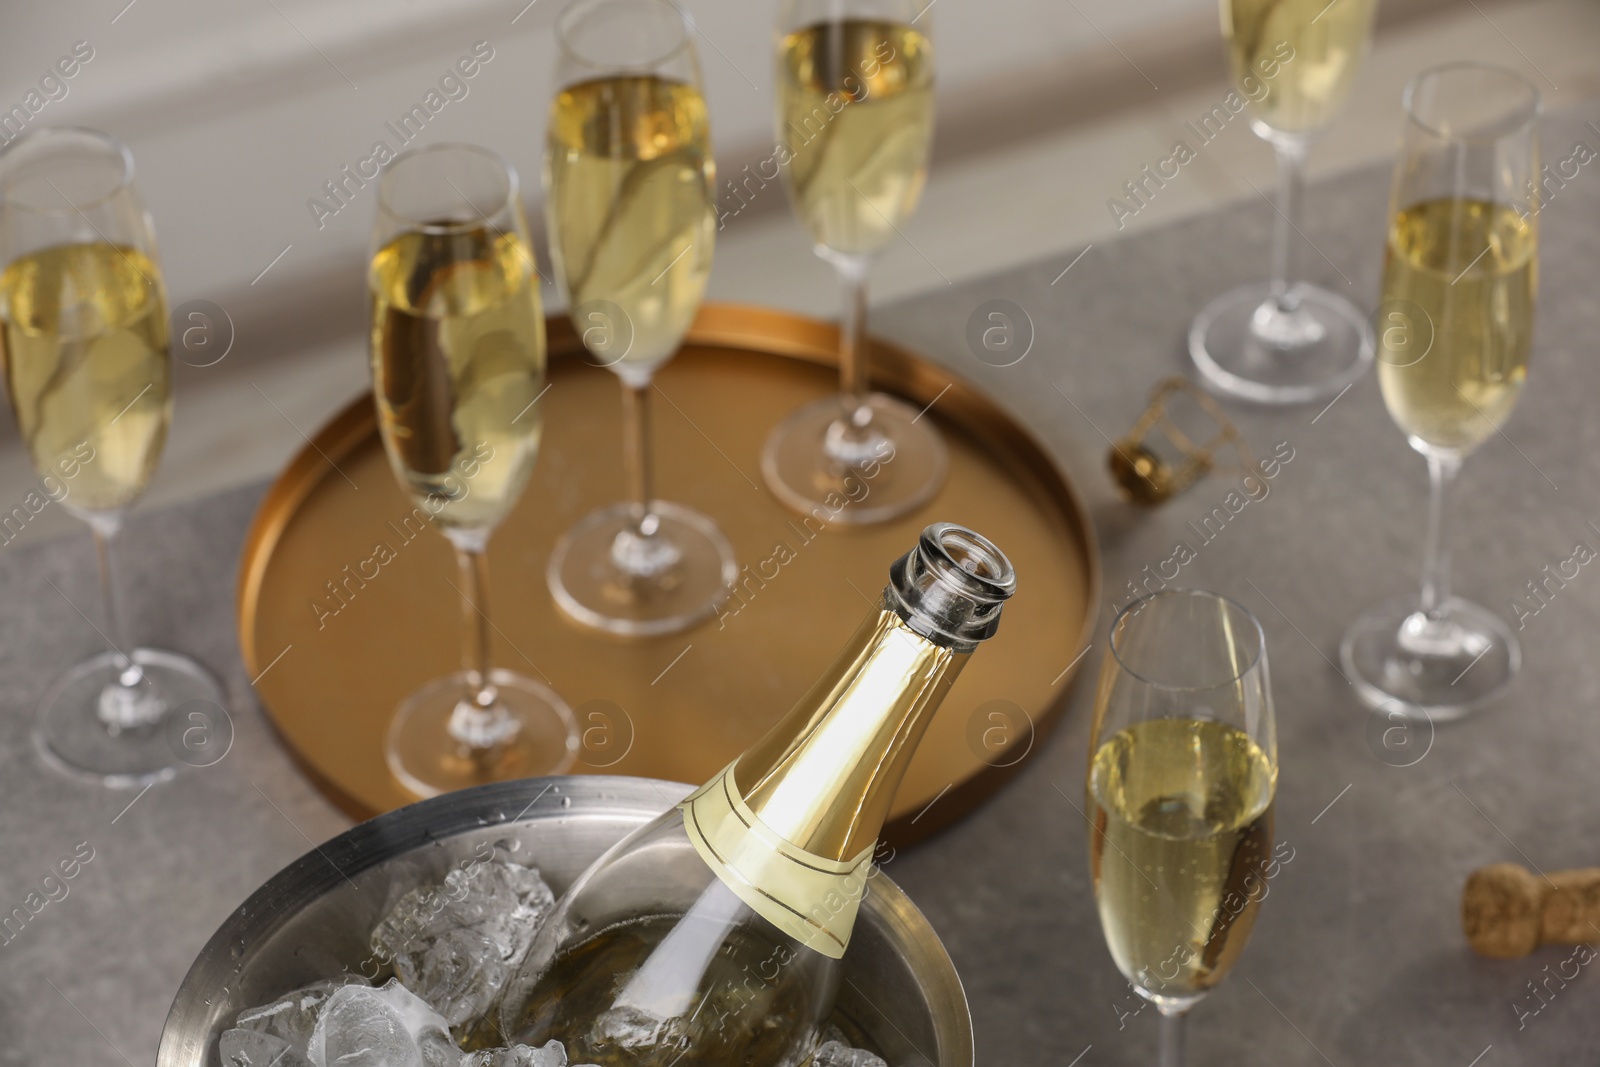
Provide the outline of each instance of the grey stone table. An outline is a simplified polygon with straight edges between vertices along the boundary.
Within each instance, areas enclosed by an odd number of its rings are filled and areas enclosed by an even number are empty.
[[[1600,748],[1600,572],[1585,570],[1525,625],[1523,674],[1502,706],[1423,738],[1401,759],[1382,748],[1333,662],[1342,628],[1364,608],[1415,583],[1424,519],[1425,469],[1389,421],[1370,375],[1327,408],[1234,412],[1258,452],[1284,442],[1294,451],[1265,498],[1248,505],[1183,568],[1179,582],[1228,591],[1260,615],[1268,634],[1282,745],[1277,832],[1296,852],[1276,879],[1238,972],[1194,1012],[1190,1049],[1195,1063],[1542,1065],[1592,1061],[1600,1048],[1595,976],[1545,982],[1571,955],[1560,948],[1508,963],[1475,959],[1461,937],[1457,913],[1462,878],[1477,865],[1510,860],[1552,869],[1600,864],[1600,808],[1593,793]],[[92,790],[45,772],[26,742],[30,714],[46,683],[99,642],[74,604],[93,615],[93,559],[86,536],[0,554],[0,846],[0,914],[46,897],[43,879],[74,854],[93,856],[21,930],[0,940],[0,1064],[151,1062],[171,997],[194,955],[222,919],[268,875],[349,824],[293,768],[254,705],[237,653],[232,617],[235,559],[260,486],[137,517],[127,532],[128,568],[143,637],[198,654],[229,681],[237,736],[227,760],[141,794]],[[1103,540],[1108,597],[1160,560],[1233,486],[1218,474],[1154,513],[1120,504],[1102,473],[1107,434],[1127,427],[1156,379],[1183,369],[1182,342],[1191,313],[1218,291],[1263,273],[1272,208],[1259,201],[1136,238],[1094,245],[1064,274],[1070,255],[883,309],[874,325],[989,389],[1036,430],[1087,492]],[[1062,728],[988,806],[888,866],[943,936],[969,989],[982,1065],[1154,1063],[1154,1013],[1142,1012],[1110,962],[1091,901],[1081,797],[1092,685],[1078,684]],[[1600,419],[1600,306],[1593,283],[1600,260],[1600,164],[1590,164],[1544,210],[1540,306],[1531,380],[1507,430],[1471,459],[1462,480],[1455,545],[1460,590],[1507,613],[1527,582],[1582,542],[1600,546]],[[1388,174],[1363,170],[1310,190],[1300,255],[1310,277],[1372,304],[1380,266]],[[1038,331],[1029,356],[1006,369],[981,363],[963,341],[969,315],[991,298],[1021,305]],[[1547,159],[1566,159],[1579,139],[1600,148],[1587,109],[1548,124]],[[1104,648],[1105,614],[1085,664],[1090,679]],[[1054,675],[1079,651],[1060,648],[1039,666]]]

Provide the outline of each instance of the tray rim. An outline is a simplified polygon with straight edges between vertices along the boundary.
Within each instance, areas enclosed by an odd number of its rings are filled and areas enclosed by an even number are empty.
[[[1000,402],[957,373],[889,340],[872,336],[869,378],[874,386],[918,402],[942,401],[941,415],[978,434],[984,445],[1020,465],[1036,488],[1043,489],[1080,538],[1087,577],[1085,610],[1074,645],[1086,647],[1099,619],[1103,579],[1101,552],[1092,516],[1078,488],[1047,446]],[[284,732],[272,707],[255,685],[265,674],[255,650],[255,619],[265,572],[280,538],[305,498],[327,477],[334,464],[377,432],[376,413],[370,389],[353,399],[308,439],[266,489],[242,544],[234,604],[240,650],[252,691],[276,737],[302,773],[343,812],[361,822],[381,814],[318,770]],[[744,304],[709,302],[702,305],[682,344],[751,350],[823,366],[838,366],[839,331],[836,324],[782,310]],[[985,767],[935,797],[948,799],[939,816],[917,826],[927,809],[908,820],[904,815],[885,825],[884,838],[896,846],[911,845],[961,820],[994,794],[1027,763],[1026,755],[1006,765]],[[1063,716],[1083,659],[1080,654],[1053,684],[1042,713],[1030,721],[1035,749],[1047,739]],[[581,359],[582,346],[566,314],[546,316],[548,359]]]

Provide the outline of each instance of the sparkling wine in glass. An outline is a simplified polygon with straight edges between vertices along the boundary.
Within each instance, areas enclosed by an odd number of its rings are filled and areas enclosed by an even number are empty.
[[[393,470],[422,520],[430,520],[451,543],[457,557],[463,622],[463,670],[430,682],[401,702],[386,739],[386,758],[398,781],[423,797],[486,782],[563,772],[576,758],[578,734],[571,712],[559,696],[535,680],[492,666],[486,553],[489,536],[518,500],[534,466],[541,437],[546,346],[537,275],[512,167],[503,158],[478,146],[443,143],[403,153],[388,166],[380,183],[369,275],[372,379],[381,435]]]
[[[1299,222],[1304,162],[1312,142],[1344,106],[1369,43],[1376,0],[1221,0],[1222,23],[1237,91],[1247,100],[1252,130],[1272,146],[1278,161],[1278,195],[1275,205],[1271,281],[1240,286],[1214,299],[1195,318],[1188,337],[1191,356],[1208,386],[1219,393],[1264,404],[1298,404],[1332,396],[1357,379],[1374,359],[1373,329],[1358,307],[1341,295],[1293,278],[1293,242],[1302,239]]]
[[[716,223],[708,116],[688,19],[670,0],[577,0],[556,19],[560,54],[545,153],[546,207],[552,254],[575,327],[592,359],[621,378],[629,499],[583,518],[558,541],[547,568],[548,584],[557,603],[577,622],[626,637],[656,635],[680,631],[711,616],[727,596],[739,573],[731,546],[711,518],[680,504],[658,500],[654,494],[649,402],[654,374],[675,354],[701,303],[711,266]]]
[[[60,128],[32,132],[14,140],[0,156],[0,349],[9,399],[24,443],[48,497],[89,524],[96,544],[103,604],[102,636],[110,648],[72,668],[48,689],[38,710],[33,740],[47,763],[58,770],[116,787],[137,786],[170,777],[179,758],[167,727],[186,704],[220,710],[224,698],[214,677],[188,657],[133,645],[117,599],[111,542],[155,471],[173,413],[168,314],[152,224],[134,184],[132,153],[121,143],[95,130]]]
[[[1277,778],[1275,724],[1263,632],[1249,611],[1229,599],[1205,591],[1170,589],[1130,604],[1115,619],[1097,690],[1086,792],[1091,817],[1090,862],[1096,900],[1108,946],[1122,975],[1161,1012],[1160,1061],[1163,1067],[1182,1067],[1183,1016],[1227,975],[1244,949],[1273,873],[1273,807]]]
[[[1531,348],[1536,288],[1539,94],[1526,80],[1504,69],[1473,63],[1452,63],[1423,72],[1405,91],[1405,134],[1394,174],[1379,320],[1378,382],[1391,417],[1428,464],[1431,489],[1420,593],[1375,607],[1355,621],[1340,645],[1343,668],[1368,706],[1407,718],[1453,719],[1500,696],[1520,666],[1520,648],[1509,626],[1493,612],[1450,593],[1447,495],[1466,455],[1501,430],[1522,391]]]
[[[784,0],[779,12],[776,74],[779,96],[777,156],[791,200],[820,257],[834,267],[844,292],[840,336],[841,393],[797,409],[774,428],[762,452],[762,472],[769,489],[788,506],[805,513],[827,507],[830,522],[856,525],[885,522],[908,513],[930,500],[944,482],[948,464],[946,448],[931,422],[916,408],[871,388],[866,327],[868,273],[876,255],[897,238],[915,208],[924,184],[934,122],[933,55],[927,7],[913,0]],[[857,479],[870,485],[867,495],[844,491]],[[842,510],[827,503],[844,495],[853,501]]]

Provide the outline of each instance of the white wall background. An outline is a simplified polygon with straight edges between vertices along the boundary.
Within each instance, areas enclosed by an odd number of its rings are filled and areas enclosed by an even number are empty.
[[[19,102],[56,58],[84,39],[96,50],[62,100],[47,104],[34,123],[92,125],[125,139],[135,150],[143,192],[155,216],[173,302],[195,297],[253,302],[309,279],[341,279],[358,298],[361,282],[347,267],[363,253],[371,216],[371,188],[319,230],[305,202],[344,165],[353,163],[477,40],[488,40],[496,52],[461,100],[450,103],[430,122],[419,141],[470,139],[500,150],[519,167],[533,208],[553,52],[552,23],[562,0],[251,0],[56,0],[26,4],[12,0],[0,20],[0,110]],[[938,48],[941,107],[1021,88],[1011,83],[1056,69],[1162,26],[1214,25],[1214,0],[938,0],[929,12]],[[717,149],[726,170],[770,149],[773,98],[769,51],[776,4],[725,0],[682,0],[695,17]],[[1041,98],[1037,114],[996,115],[997,123],[1048,126],[1066,102]],[[287,246],[289,250],[260,282],[250,284]]]
[[[475,40],[491,41],[496,57],[427,127],[420,140],[477,140],[511,157],[523,173],[531,220],[538,229],[538,166],[554,47],[550,28],[563,0],[132,0],[0,0],[0,119],[77,40],[90,41],[96,56],[34,121],[96,125],[129,141],[156,221],[173,305],[201,297],[223,305],[238,326],[231,356],[213,368],[177,367],[178,416],[145,507],[167,504],[274,474],[334,412],[366,388],[364,262],[374,194],[369,187],[319,231],[305,204],[343,165],[354,164]],[[1184,121],[1208,110],[1228,88],[1213,0],[937,0],[928,13],[938,43],[940,110],[933,171],[921,209],[873,271],[874,298],[888,301],[1033,260],[1065,269],[1085,247],[1117,238],[1104,204],[1140,166],[1168,152]],[[1380,0],[1378,37],[1347,112],[1311,156],[1312,176],[1379,161],[1393,151],[1401,87],[1423,65],[1461,57],[1506,64],[1539,81],[1552,108],[1600,98],[1600,5],[1594,0]],[[696,14],[719,163],[725,175],[771,151],[770,30],[778,1],[678,0]],[[838,306],[832,274],[810,251],[781,191],[773,190],[718,233],[711,298],[755,302],[828,317]],[[1271,151],[1242,126],[1231,129],[1128,228],[1153,228],[1272,186]],[[35,478],[9,416],[0,416],[0,497],[19,499]],[[83,528],[54,508],[28,528],[31,541]]]

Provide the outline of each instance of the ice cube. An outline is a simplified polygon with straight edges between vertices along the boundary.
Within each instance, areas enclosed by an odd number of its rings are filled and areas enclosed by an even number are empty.
[[[241,1030],[259,1032],[282,1040],[303,1055],[306,1050],[319,1013],[329,997],[339,986],[339,982],[321,981],[290,993],[269,1004],[241,1011],[234,1025]]]
[[[644,1050],[658,1045],[671,1044],[679,1028],[672,1026],[678,1019],[664,1019],[649,1011],[627,1004],[622,1004],[607,1009],[596,1016],[591,1026],[591,1038],[598,1047],[614,1046],[627,1050]]]
[[[875,1054],[866,1050],[852,1047],[839,1040],[828,1040],[819,1046],[813,1054],[811,1067],[887,1067],[885,1061]]]
[[[461,1060],[460,1067],[566,1067],[566,1055],[564,1046],[560,1041],[552,1040],[542,1047],[536,1047],[520,1044],[505,1048],[481,1050],[467,1055]]]
[[[419,1037],[418,1044],[424,1067],[461,1067],[462,1051],[447,1030],[429,1029]]]
[[[452,1027],[484,1015],[526,950],[535,930],[555,898],[535,868],[493,859],[451,870],[442,884],[417,888],[405,894],[371,934],[372,949],[382,957],[391,960],[401,981],[436,1009]]]
[[[461,1056],[451,1040],[445,1019],[394,979],[381,988],[350,984],[334,991],[321,1011],[309,1043],[307,1058],[313,1067],[456,1067]]]
[[[260,1030],[244,1029],[231,1029],[224,1032],[218,1041],[223,1067],[310,1067],[301,1051],[282,1038]]]
[[[692,1043],[686,1021],[680,1016],[663,1018],[650,1011],[628,1004],[618,1004],[598,1014],[589,1026],[588,1044],[597,1052],[612,1050],[621,1054],[611,1058],[647,1060],[657,1055],[664,1056],[674,1051],[681,1057]]]
[[[839,1026],[830,1020],[824,1023],[817,1040],[818,1047],[831,1041],[848,1046],[849,1042],[848,1038]]]

